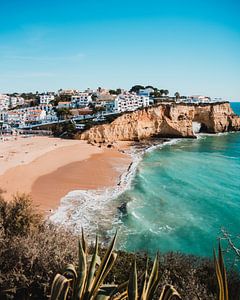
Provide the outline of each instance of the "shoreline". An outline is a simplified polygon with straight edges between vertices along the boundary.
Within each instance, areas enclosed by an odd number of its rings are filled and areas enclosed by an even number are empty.
[[[64,165],[52,172],[39,177],[34,181],[31,187],[31,194],[34,195],[34,200],[36,204],[41,203],[41,209],[45,210],[47,216],[59,209],[61,205],[61,200],[65,198],[68,194],[77,190],[81,190],[88,191],[102,189],[102,190],[110,188],[116,185],[123,170],[118,170],[120,161],[122,165],[121,169],[125,169],[129,163],[129,157],[125,154],[119,153],[117,149],[104,149],[99,153],[94,153],[89,158]],[[51,204],[50,208],[47,203],[43,203],[42,199],[46,198],[48,194],[48,200]]]
[[[33,200],[34,205],[50,220],[61,225],[64,225],[77,232],[83,227],[88,235],[97,231],[109,235],[109,230],[113,224],[119,221],[119,214],[121,211],[121,205],[127,205],[127,199],[116,200],[118,197],[131,187],[132,181],[136,173],[138,165],[146,153],[162,147],[166,144],[176,143],[179,139],[154,139],[143,142],[132,144],[125,142],[115,144],[114,148],[99,147],[90,145],[83,141],[73,141],[73,145],[65,145],[53,150],[50,144],[50,150],[42,155],[36,157],[28,163],[8,169],[4,174],[0,176],[0,186],[8,190],[7,197],[9,200],[12,193],[18,191],[29,193]],[[10,187],[9,182],[15,182],[23,180],[20,186]],[[23,178],[23,174],[29,174]],[[65,158],[71,156],[69,160]]]
[[[109,236],[111,236],[111,231],[114,226],[118,224],[119,220],[119,213],[126,207],[127,201],[121,202],[118,201],[118,197],[130,188],[138,167],[145,154],[156,149],[168,144],[175,144],[179,139],[158,139],[149,141],[143,143],[139,142],[130,146],[124,152],[132,159],[124,171],[120,172],[118,181],[112,186],[106,188],[73,190],[60,200],[61,202],[57,210],[48,216],[50,221],[67,227],[78,235],[83,227],[89,239],[94,239],[95,233],[100,233],[104,240],[108,240]]]
[[[0,187],[7,192],[2,195],[9,202],[14,194],[21,193],[30,194],[34,204],[41,213],[42,211],[45,215],[54,210],[60,205],[60,199],[75,188],[93,189],[110,187],[115,184],[122,167],[128,166],[130,157],[120,149],[127,147],[126,143],[118,144],[116,148],[110,149],[90,145],[86,141],[74,140],[64,140],[55,138],[41,137],[31,137],[29,138],[21,138],[17,140],[13,139],[2,143],[0,151]]]

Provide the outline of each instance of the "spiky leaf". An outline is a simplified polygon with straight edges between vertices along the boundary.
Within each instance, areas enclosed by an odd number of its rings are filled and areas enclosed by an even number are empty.
[[[66,300],[69,288],[69,280],[64,276],[60,274],[57,274],[54,279],[51,290],[51,295],[50,299],[53,300]]]
[[[111,243],[104,256],[98,269],[93,283],[92,288],[89,295],[89,299],[92,296],[96,295],[98,289],[99,289],[102,278],[107,267],[110,259],[111,259],[111,255],[115,244],[116,240],[117,233],[116,233]]]
[[[138,289],[137,276],[136,259],[134,259],[134,264],[133,262],[132,270],[130,274],[128,288],[127,293],[128,291],[128,299],[131,300],[137,300],[138,296]]]
[[[76,291],[77,299],[81,299],[84,289],[86,280],[87,272],[87,258],[83,248],[82,242],[79,239],[79,269],[77,281]]]
[[[172,285],[165,285],[161,293],[159,300],[166,300],[179,299],[181,300],[181,298],[179,294],[176,290]]]

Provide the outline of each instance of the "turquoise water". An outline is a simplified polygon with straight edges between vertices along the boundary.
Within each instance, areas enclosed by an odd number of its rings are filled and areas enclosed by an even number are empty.
[[[146,154],[139,165],[130,190],[121,195],[119,202],[127,201],[126,213],[121,216],[120,220],[119,241],[122,248],[129,251],[147,251],[152,254],[159,250],[163,252],[168,251],[179,251],[204,256],[212,256],[212,250],[222,226],[234,234],[239,234],[240,222],[240,133],[229,133],[220,135],[202,136],[196,140],[182,140],[174,144],[162,147]],[[240,103],[232,105],[235,112],[240,114]]]

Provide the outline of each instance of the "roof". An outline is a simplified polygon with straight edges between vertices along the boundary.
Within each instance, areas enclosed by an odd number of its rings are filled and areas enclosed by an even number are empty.
[[[75,116],[82,115],[91,114],[93,112],[92,109],[87,108],[84,108],[80,109],[74,109],[70,110],[73,115]]]

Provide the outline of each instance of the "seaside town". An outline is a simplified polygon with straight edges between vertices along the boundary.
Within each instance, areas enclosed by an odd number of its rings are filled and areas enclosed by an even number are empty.
[[[105,122],[107,118],[115,117],[124,112],[130,112],[141,108],[150,106],[159,103],[173,102],[180,103],[193,103],[193,104],[218,102],[223,101],[219,98],[212,99],[207,96],[198,95],[188,96],[182,96],[177,92],[171,97],[168,90],[158,89],[151,86],[134,85],[129,91],[122,89],[113,90],[99,87],[95,91],[89,88],[83,91],[75,89],[70,89],[66,90],[60,89],[56,92],[28,93],[0,94],[0,132],[7,134],[17,134],[20,130],[39,129],[39,126],[49,125],[69,122],[70,121],[75,130],[83,130],[89,122],[100,123]]]
[[[0,300],[240,300],[240,65],[240,0],[190,0],[110,1],[42,0],[0,1],[0,159]]]

